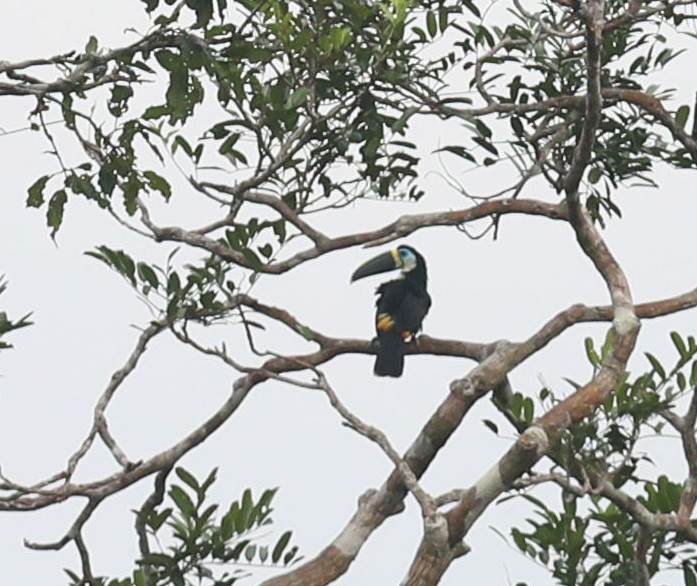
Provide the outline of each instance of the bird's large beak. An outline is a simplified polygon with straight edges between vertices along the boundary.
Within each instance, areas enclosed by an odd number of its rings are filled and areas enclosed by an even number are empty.
[[[402,266],[402,262],[398,250],[395,249],[377,256],[369,260],[356,269],[351,278],[351,282],[368,276],[385,272],[397,269]]]

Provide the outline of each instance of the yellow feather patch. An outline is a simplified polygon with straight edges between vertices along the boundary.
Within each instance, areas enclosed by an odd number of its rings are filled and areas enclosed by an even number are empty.
[[[392,316],[386,313],[379,313],[376,320],[376,325],[377,329],[383,331],[387,331],[391,330],[394,326],[394,320]]]
[[[394,249],[390,251],[390,252],[393,258],[395,265],[396,268],[399,268],[403,265],[402,260],[398,249]]]

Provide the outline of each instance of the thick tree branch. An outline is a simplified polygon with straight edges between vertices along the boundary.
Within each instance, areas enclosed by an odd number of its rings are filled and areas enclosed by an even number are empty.
[[[404,216],[377,230],[332,238],[327,237],[310,227],[288,208],[283,208],[283,214],[293,218],[292,223],[304,234],[313,241],[315,245],[284,260],[270,263],[260,268],[259,272],[271,274],[282,274],[307,261],[334,251],[361,245],[376,246],[411,234],[424,228],[439,226],[457,226],[487,217],[511,214],[521,214],[546,217],[557,220],[567,219],[567,214],[563,205],[546,203],[534,200],[514,199],[505,199],[486,202],[463,210]],[[218,241],[203,234],[201,230],[188,230],[177,226],[159,227],[151,220],[148,213],[144,210],[143,221],[157,241],[168,241],[181,242],[207,251],[240,266],[256,270],[242,253],[235,251]],[[270,205],[267,201],[263,202],[257,198],[258,202]],[[281,204],[276,204],[275,208],[281,209]]]
[[[613,315],[614,346],[599,372],[590,382],[556,406],[523,433],[519,439],[485,476],[481,478],[447,514],[450,550],[439,551],[424,537],[405,581],[406,586],[431,586],[438,583],[454,558],[454,552],[476,520],[495,498],[510,487],[516,479],[536,463],[569,425],[586,417],[604,400],[621,379],[628,358],[634,346],[640,323],[635,314],[626,277],[595,229],[580,203],[578,188],[591,156],[596,130],[599,125],[602,105],[600,93],[600,59],[604,5],[603,0],[590,0],[583,8],[586,27],[587,86],[586,111],[583,128],[564,182],[570,221],[580,245],[607,284],[612,301]],[[472,375],[456,383],[468,392],[475,386]]]
[[[365,423],[353,413],[341,402],[333,388],[329,384],[326,378],[322,373],[318,373],[317,385],[327,396],[331,404],[345,421],[348,426],[377,444],[394,465],[405,486],[414,497],[420,506],[424,520],[434,521],[436,514],[436,505],[433,498],[419,485],[418,480],[407,464],[392,445],[386,435],[380,430]]]
[[[421,477],[434,457],[450,436],[477,398],[487,391],[480,391],[501,382],[497,377],[486,379],[494,373],[506,373],[525,358],[524,353],[534,353],[575,323],[612,321],[614,313],[612,306],[592,307],[575,305],[556,315],[524,343],[516,344],[505,343],[497,350],[497,344],[485,345],[468,349],[468,357],[484,361],[470,373],[468,379],[454,383],[452,391],[424,427],[403,458],[417,478]],[[359,501],[358,509],[337,538],[314,558],[291,572],[264,582],[264,586],[291,586],[301,583],[305,586],[318,586],[328,584],[344,573],[374,530],[378,528],[387,517],[401,510],[402,500],[408,491],[395,470],[378,491],[369,491]],[[636,307],[637,314],[644,319],[655,318],[688,308],[697,307],[697,288],[687,293],[662,300],[641,304]],[[437,340],[426,336],[420,336],[418,345],[407,353],[456,353],[460,342]],[[481,482],[494,487],[497,474],[493,472]],[[530,448],[524,443],[523,454],[536,454],[536,447]],[[464,501],[463,495],[471,495],[471,489],[456,493]],[[486,361],[498,361],[500,366],[490,368]],[[509,354],[506,361],[496,352]],[[462,543],[457,542],[456,551],[460,550]]]

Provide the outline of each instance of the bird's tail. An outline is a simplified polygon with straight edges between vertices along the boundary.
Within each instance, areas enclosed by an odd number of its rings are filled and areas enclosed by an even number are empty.
[[[379,336],[377,354],[374,369],[374,374],[378,376],[385,376],[398,377],[402,375],[404,363],[404,344],[401,335],[390,332]]]

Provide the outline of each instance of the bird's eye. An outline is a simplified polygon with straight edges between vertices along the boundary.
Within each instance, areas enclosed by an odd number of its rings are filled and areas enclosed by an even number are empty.
[[[401,258],[407,258],[410,254],[410,252],[408,250],[404,249],[400,249],[399,253]]]

